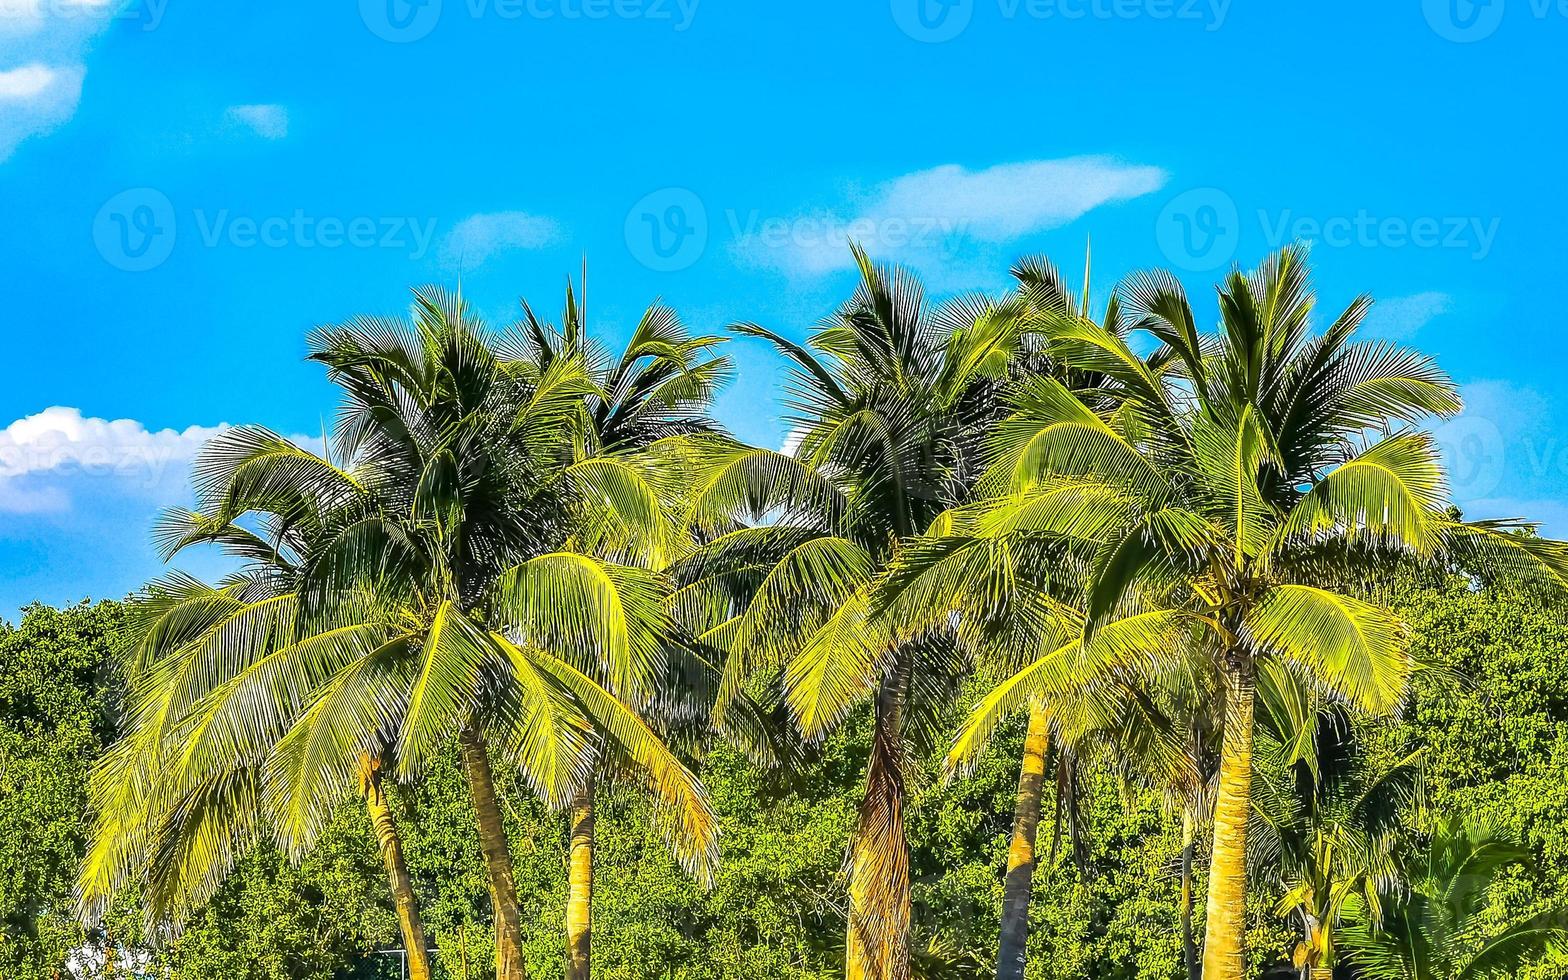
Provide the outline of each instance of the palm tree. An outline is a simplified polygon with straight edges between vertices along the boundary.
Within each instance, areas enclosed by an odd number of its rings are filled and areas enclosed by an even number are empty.
[[[908,630],[872,612],[874,583],[901,543],[924,531],[946,508],[964,501],[979,470],[980,435],[998,408],[996,394],[1020,346],[1020,318],[1014,308],[966,298],[933,311],[910,274],[875,266],[860,248],[853,249],[861,279],[855,295],[802,346],[757,325],[740,325],[736,332],[769,340],[792,364],[790,451],[780,453],[713,439],[687,447],[699,459],[685,522],[706,544],[675,566],[682,620],[709,646],[722,651],[724,672],[716,714],[721,719],[737,694],[766,678],[777,680],[789,712],[806,740],[817,741],[868,699],[872,704],[873,736],[860,817],[848,860],[850,907],[846,935],[847,976],[902,980],[909,976],[910,880],[904,821],[907,753],[928,741],[932,722],[947,700],[948,685],[964,671],[964,659],[945,626]]]
[[[170,686],[173,701],[193,704],[192,719],[164,710],[124,754],[135,764],[111,781],[133,803],[168,744],[186,765],[174,780],[160,773],[156,814],[216,780],[226,789],[239,760],[249,767],[245,794],[208,809],[214,826],[163,835],[201,859],[172,878],[220,881],[238,849],[254,841],[260,808],[292,854],[309,847],[341,792],[376,758],[407,778],[455,738],[471,791],[495,911],[498,978],[522,977],[521,927],[512,867],[490,766],[496,751],[552,805],[570,801],[602,755],[614,758],[651,788],[696,869],[711,865],[716,829],[701,786],[631,709],[573,663],[659,664],[667,625],[660,582],[653,572],[558,548],[574,526],[638,535],[642,512],[609,513],[637,495],[626,487],[626,473],[560,464],[593,387],[577,362],[564,358],[541,370],[497,357],[495,344],[455,300],[435,292],[417,294],[415,327],[369,319],[318,332],[313,356],[348,393],[333,446],[342,468],[261,429],[236,429],[216,438],[196,464],[201,512],[172,515],[164,530],[168,551],[216,540],[253,561],[241,579],[266,583],[267,593],[235,611],[238,625],[193,650],[201,685],[194,700],[183,683]],[[138,851],[120,806],[99,816],[104,854],[120,863]],[[108,888],[125,880],[113,861],[95,860],[89,871]],[[264,630],[248,624],[276,608],[299,613],[281,628]]]
[[[1367,980],[1478,980],[1515,975],[1532,961],[1550,953],[1568,953],[1568,919],[1561,907],[1501,927],[1488,927],[1484,915],[1491,892],[1506,869],[1532,866],[1532,854],[1490,825],[1450,816],[1438,821],[1423,859],[1416,863],[1407,886],[1381,891],[1377,907],[1356,899],[1347,903],[1348,924],[1341,929],[1340,942],[1346,961]]]
[[[1045,547],[1039,535],[1013,534],[988,522],[984,495],[979,503],[953,509],[933,526],[928,536],[905,547],[881,585],[877,603],[891,620],[931,624],[948,616],[960,617],[960,635],[974,656],[990,671],[1008,677],[1041,654],[1057,650],[1084,630],[1078,607],[1093,551],[1080,547]],[[1015,702],[1029,711],[1005,877],[997,970],[998,980],[1022,980],[1044,780],[1052,735],[1061,747],[1061,765],[1071,767],[1079,754],[1096,745],[1116,745],[1125,761],[1132,750],[1171,779],[1190,785],[1187,766],[1170,750],[1169,721],[1139,692],[1113,687],[1094,697],[1053,698],[1037,692]],[[1115,405],[1099,394],[1108,381],[1099,371],[1080,369],[1053,359],[1035,343],[1034,328],[1061,318],[1089,316],[1089,275],[1087,259],[1081,298],[1075,300],[1057,269],[1043,257],[1024,258],[1012,271],[1017,284],[1015,315],[1025,330],[1011,373],[1014,386],[1049,376],[1110,410]],[[947,760],[950,776],[975,763],[991,732],[995,703],[982,703],[971,726],[956,740]],[[1099,325],[1118,338],[1127,332],[1119,301],[1113,296]],[[981,495],[999,491],[994,473],[981,483]],[[1007,699],[1007,684],[996,691]]]
[[[684,481],[672,478],[684,436],[715,433],[719,426],[706,415],[714,395],[732,374],[730,359],[713,352],[724,338],[689,335],[671,309],[655,304],[644,313],[620,354],[614,356],[590,338],[583,309],[569,285],[559,327],[541,320],[525,303],[520,335],[524,344],[512,356],[543,374],[559,363],[579,363],[592,383],[569,458],[564,461],[568,472],[603,471],[595,485],[627,493],[625,503],[599,513],[614,519],[629,511],[643,515],[631,534],[619,523],[580,522],[573,530],[572,547],[650,570],[660,570],[677,556],[685,544],[677,535],[677,500]],[[588,980],[591,973],[591,937],[597,788],[617,769],[599,765],[574,796],[570,810],[569,877],[567,923],[567,980]],[[693,652],[680,645],[655,656],[643,651],[629,662],[587,661],[577,666],[643,715],[689,692],[668,690],[668,678],[661,675],[673,656],[691,668]]]
[[[1398,616],[1351,593],[1396,555],[1423,562],[1457,554],[1508,572],[1568,582],[1568,547],[1517,533],[1513,522],[1464,523],[1450,516],[1442,467],[1432,437],[1408,426],[1461,408],[1454,385],[1427,357],[1388,344],[1351,341],[1371,302],[1360,298],[1320,336],[1309,329],[1314,300],[1301,251],[1286,248],[1250,275],[1234,272],[1220,291],[1221,334],[1202,336],[1180,285],[1163,272],[1134,277],[1119,292],[1136,325],[1163,345],[1148,360],[1138,356],[1123,337],[1081,316],[1055,316],[1045,326],[1053,359],[1103,375],[1116,403],[1108,410],[1046,376],[1030,382],[1012,417],[997,425],[985,524],[993,534],[1027,531],[1056,535],[1096,549],[1084,610],[1090,636],[1107,628],[1153,594],[1170,612],[1133,614],[1163,625],[1135,643],[1080,643],[1080,653],[1038,669],[1032,691],[1070,693],[1103,676],[1143,685],[1180,651],[1201,650],[1221,683],[1223,719],[1204,948],[1204,976],[1213,980],[1240,980],[1244,961],[1247,831],[1251,808],[1254,711],[1260,670],[1273,662],[1306,676],[1324,694],[1371,713],[1391,710],[1402,698],[1410,668],[1408,630]]]
[[[1254,798],[1253,863],[1257,876],[1278,881],[1285,891],[1275,911],[1298,919],[1303,933],[1292,960],[1309,980],[1331,980],[1338,960],[1338,933],[1348,905],[1357,900],[1376,913],[1380,895],[1398,886],[1401,831],[1420,795],[1423,755],[1417,751],[1387,765],[1375,765],[1356,744],[1350,716],[1339,705],[1319,710],[1302,685],[1288,684],[1260,690],[1259,732],[1261,745]]]
[[[95,825],[77,892],[84,919],[95,921],[120,889],[140,883],[150,933],[165,925],[177,926],[212,895],[240,854],[262,838],[264,768],[269,749],[306,701],[309,688],[327,677],[326,664],[369,653],[380,640],[373,625],[361,630],[308,629],[299,624],[297,596],[279,592],[264,573],[214,588],[177,574],[152,584],[128,605],[130,687],[119,739],[95,768],[90,788]],[[425,980],[431,975],[425,935],[386,784],[389,743],[362,752],[352,779],[362,797],[386,869],[411,977]],[[290,559],[280,553],[275,566],[280,572]],[[324,824],[329,811],[312,816]]]

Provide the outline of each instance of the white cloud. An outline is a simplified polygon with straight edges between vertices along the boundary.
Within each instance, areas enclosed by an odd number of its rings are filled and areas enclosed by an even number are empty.
[[[518,249],[539,249],[555,243],[561,236],[560,226],[552,219],[518,211],[475,214],[463,219],[444,238],[441,249],[441,260],[444,265],[471,269],[480,265],[501,252]]]
[[[812,276],[847,268],[852,264],[846,241],[857,240],[873,255],[927,267],[950,262],[959,248],[1004,244],[1032,234],[1065,226],[1096,208],[1153,193],[1166,184],[1169,174],[1157,167],[1129,164],[1104,155],[996,165],[979,171],[952,164],[908,174],[886,182],[839,209],[826,209],[778,218],[731,215],[735,254],[749,264],[776,268],[792,275]]]
[[[1425,292],[1418,294],[1377,301],[1365,319],[1362,330],[1366,335],[1396,341],[1409,340],[1434,319],[1452,311],[1452,298],[1447,294],[1439,292]]]
[[[158,25],[166,0],[145,0],[117,6],[108,0],[0,0],[0,162],[7,160],[24,140],[54,131],[75,115],[86,73],[85,59],[95,39],[116,19],[139,19],[147,30]]]
[[[249,129],[257,135],[269,140],[279,140],[287,137],[289,126],[289,114],[284,106],[276,104],[249,104],[231,106],[227,111],[228,117]]]
[[[0,102],[24,102],[36,99],[54,84],[58,77],[58,72],[39,64],[33,64],[6,71],[0,71]]]
[[[8,159],[18,145],[29,137],[48,133],[73,117],[80,98],[84,70],[76,66],[49,68],[37,63],[0,72],[0,162]]]
[[[224,425],[152,431],[133,419],[110,420],[84,416],[77,408],[54,407],[15,421],[0,431],[0,512],[21,513],[70,509],[71,489],[82,478],[102,481],[115,494],[162,495],[185,485],[187,464],[206,441],[228,428]]]

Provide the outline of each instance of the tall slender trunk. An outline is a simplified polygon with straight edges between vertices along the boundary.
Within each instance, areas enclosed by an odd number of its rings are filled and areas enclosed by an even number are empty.
[[[1226,667],[1226,702],[1221,751],[1218,794],[1215,805],[1212,858],[1210,866],[1203,962],[1203,980],[1243,980],[1245,965],[1247,831],[1251,807],[1252,760],[1255,684],[1250,665]]]
[[[482,735],[470,725],[462,730],[459,737],[464,770],[474,805],[482,854],[488,874],[495,926],[496,980],[524,980],[526,970],[522,955],[520,917],[512,861],[494,786],[493,775]]]
[[[592,910],[595,834],[595,786],[591,779],[579,794],[572,807],[569,879],[566,919],[567,935],[567,954],[566,980],[590,980]]]
[[[405,953],[409,980],[430,980],[429,956],[421,915],[413,890],[394,816],[385,793],[379,766],[367,755],[361,758],[361,782],[369,814],[389,879]]]
[[[1031,708],[1023,753],[1004,890],[997,970],[997,980],[1023,980],[1025,968],[1030,906],[1033,889],[1033,876],[1036,866],[1036,837],[1042,809],[1043,786],[1049,739],[1049,716],[1040,704],[1033,704]]]
[[[1181,919],[1184,959],[1188,980],[1201,980],[1202,975],[1193,923],[1193,871],[1196,841],[1196,817],[1192,802],[1184,802],[1182,809],[1181,896]]]
[[[909,858],[904,819],[903,731],[903,703],[907,693],[910,667],[905,656],[898,656],[898,665],[882,683],[876,701],[874,737],[859,825],[852,847],[850,874],[850,909],[846,940],[846,976],[851,980],[909,980],[909,935],[911,911]]]

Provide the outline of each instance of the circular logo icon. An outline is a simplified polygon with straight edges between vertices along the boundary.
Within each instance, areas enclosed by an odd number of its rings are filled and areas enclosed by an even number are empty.
[[[691,267],[704,254],[709,234],[706,209],[701,199],[689,189],[671,187],[656,191],[642,198],[628,212],[625,223],[625,239],[631,255],[649,269],[661,272],[679,271]]]
[[[1234,259],[1240,240],[1240,219],[1236,203],[1227,193],[1214,188],[1199,188],[1182,193],[1166,204],[1157,219],[1156,235],[1161,250],[1174,265],[1191,272],[1208,272]]]
[[[1438,426],[1432,434],[1441,451],[1449,479],[1452,497],[1456,502],[1483,499],[1492,494],[1502,482],[1506,465],[1506,443],[1499,428],[1488,419],[1470,416],[1461,416]]]
[[[966,29],[973,15],[975,0],[891,0],[891,10],[894,21],[903,33],[914,40],[924,43],[939,43],[952,40]]]
[[[1473,43],[1491,37],[1501,25],[1506,9],[1505,0],[1422,0],[1424,14],[1429,25],[1436,34],[1449,41],[1457,43]]]
[[[100,255],[111,265],[124,271],[143,272],[160,266],[171,254],[175,244],[177,228],[174,208],[168,197],[156,189],[143,187],[126,190],[107,200],[98,211],[93,224],[93,238]]]
[[[442,0],[359,0],[360,17],[371,32],[384,40],[395,43],[409,43],[426,37],[434,30],[441,17]]]

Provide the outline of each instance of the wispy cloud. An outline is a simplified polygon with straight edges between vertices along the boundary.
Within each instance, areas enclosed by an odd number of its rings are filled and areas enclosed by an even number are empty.
[[[228,118],[245,127],[258,136],[270,140],[281,140],[289,134],[289,113],[284,106],[277,104],[246,104],[231,106],[227,111]]]
[[[1451,311],[1453,307],[1452,297],[1442,292],[1425,292],[1417,294],[1377,301],[1363,323],[1362,332],[1368,336],[1397,341],[1410,340],[1436,318]]]
[[[0,0],[0,162],[6,161],[25,140],[54,131],[73,117],[80,100],[86,71],[85,60],[95,39],[117,18],[139,18],[145,26],[156,26],[166,0],[141,0],[146,9],[104,0]]]
[[[1105,155],[1003,164],[973,171],[954,163],[912,173],[885,182],[844,205],[773,218],[756,215],[731,216],[736,257],[748,264],[776,268],[791,275],[812,276],[844,269],[852,263],[845,242],[856,239],[873,255],[927,267],[950,261],[958,250],[977,246],[994,246],[1067,225],[1096,208],[1153,193],[1165,185],[1169,175],[1158,167],[1131,164]]]
[[[0,72],[0,163],[9,158],[19,144],[30,137],[50,132],[73,117],[80,98],[84,71],[80,66],[52,68],[39,64],[31,64]]]
[[[443,240],[440,257],[442,264],[451,267],[471,269],[480,266],[496,255],[506,251],[539,249],[553,244],[561,239],[561,228],[553,219],[518,211],[473,214],[457,223]]]

